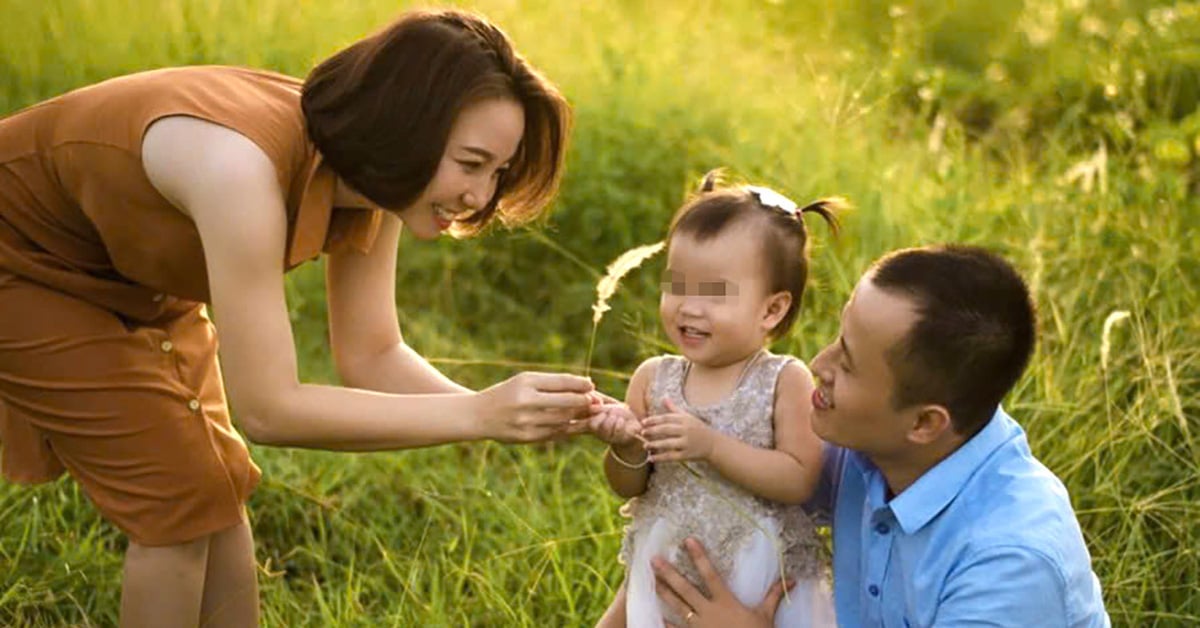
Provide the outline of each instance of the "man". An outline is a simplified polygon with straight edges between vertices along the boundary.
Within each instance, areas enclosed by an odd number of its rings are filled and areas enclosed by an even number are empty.
[[[1063,484],[1031,454],[1023,430],[998,405],[1026,367],[1034,344],[1035,318],[1027,289],[1019,275],[1002,259],[976,247],[948,246],[901,250],[878,260],[859,282],[842,313],[840,337],[811,362],[819,384],[813,395],[813,430],[828,443],[823,486],[810,507],[832,516],[835,607],[841,626],[989,626],[1106,627],[1110,624],[1081,532]],[[783,589],[778,584],[757,609],[746,609],[728,592],[697,543],[689,541],[688,548],[712,595],[707,598],[662,560],[655,565],[661,598],[692,626],[770,626]]]

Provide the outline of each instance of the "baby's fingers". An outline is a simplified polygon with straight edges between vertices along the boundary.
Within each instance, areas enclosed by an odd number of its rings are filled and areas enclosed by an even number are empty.
[[[681,436],[683,432],[683,427],[678,424],[666,424],[658,423],[642,429],[642,434],[648,441],[653,441]]]
[[[594,433],[598,433],[603,425],[608,413],[601,412],[591,415],[587,420],[589,429]]]

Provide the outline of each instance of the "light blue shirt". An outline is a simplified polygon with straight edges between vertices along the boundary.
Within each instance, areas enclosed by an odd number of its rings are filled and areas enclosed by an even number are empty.
[[[889,502],[886,498],[886,481],[878,469],[864,455],[827,445],[823,485],[811,506],[832,514],[835,606],[840,626],[902,628],[922,626],[1106,627],[1110,624],[1082,534],[1063,483],[1031,455],[1023,429],[1001,409],[981,431]]]

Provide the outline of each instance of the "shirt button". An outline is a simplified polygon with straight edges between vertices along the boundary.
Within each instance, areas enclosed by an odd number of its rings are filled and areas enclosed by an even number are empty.
[[[880,591],[877,585],[872,584],[868,588],[869,594],[873,597],[878,597]]]
[[[890,531],[890,527],[885,523],[881,522],[875,526],[875,530],[878,534],[883,535],[887,535]]]
[[[168,340],[164,340],[160,345],[161,350],[166,353],[172,352],[173,347],[173,343]]]
[[[192,399],[187,404],[189,409],[193,411],[199,410],[201,405],[198,399]]]

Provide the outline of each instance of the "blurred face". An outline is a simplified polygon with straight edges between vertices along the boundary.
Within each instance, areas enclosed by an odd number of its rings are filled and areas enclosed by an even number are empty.
[[[867,275],[859,283],[842,313],[840,334],[837,340],[820,352],[810,366],[819,383],[813,395],[814,413],[812,423],[814,432],[824,440],[879,458],[889,457],[903,450],[908,442],[909,429],[914,423],[919,408],[893,409],[891,399],[896,385],[892,370],[887,360],[887,352],[905,337],[917,320],[915,305],[908,297],[879,290]]]
[[[667,265],[662,281],[660,318],[667,335],[682,355],[695,363],[713,367],[721,367],[745,358],[762,348],[770,331],[786,313],[790,298],[787,292],[769,296],[760,240],[752,227],[732,226],[714,238],[701,243],[686,234],[675,234],[670,243]]]
[[[434,239],[452,226],[453,222],[487,206],[494,194],[500,177],[508,168],[524,134],[524,111],[520,104],[510,98],[484,100],[467,106],[459,115],[452,126],[444,153],[433,178],[413,204],[397,213],[413,235],[421,239]]]

